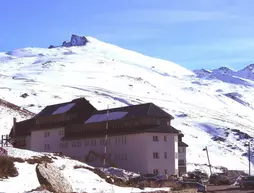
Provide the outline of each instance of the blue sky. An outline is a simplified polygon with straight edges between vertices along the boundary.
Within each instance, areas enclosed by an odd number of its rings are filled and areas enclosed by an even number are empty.
[[[47,47],[51,44],[58,45],[62,43],[62,41],[70,39],[71,34],[90,36],[128,49],[140,52],[147,55],[169,60],[179,64],[189,69],[208,68],[215,68],[221,66],[227,66],[234,69],[238,69],[254,62],[254,14],[253,10],[254,4],[254,0],[179,0],[175,1],[167,0],[130,0],[126,1],[112,0],[92,0],[94,1],[78,0],[3,0],[1,3],[0,22],[1,26],[0,37],[0,51],[8,51],[13,49],[31,46],[36,47]]]

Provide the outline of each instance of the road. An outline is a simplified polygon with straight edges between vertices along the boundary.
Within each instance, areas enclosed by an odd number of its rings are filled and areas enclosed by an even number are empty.
[[[250,190],[240,189],[240,187],[236,186],[216,186],[208,185],[207,188],[208,191],[206,192],[211,193],[254,193],[254,189]]]

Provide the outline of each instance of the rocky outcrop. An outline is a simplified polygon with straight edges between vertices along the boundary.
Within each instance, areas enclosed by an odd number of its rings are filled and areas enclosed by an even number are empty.
[[[84,36],[77,36],[79,35],[72,34],[71,39],[70,41],[64,41],[60,47],[65,47],[80,46],[84,46],[89,42],[87,38]],[[48,48],[50,49],[55,48],[58,46],[50,45]]]
[[[50,49],[55,48],[58,46],[50,45],[48,48]]]
[[[47,190],[58,193],[69,192],[73,192],[71,184],[67,181],[59,168],[57,167],[52,163],[45,163],[41,164],[38,164],[36,167],[36,172],[39,183],[44,186],[47,187]]]

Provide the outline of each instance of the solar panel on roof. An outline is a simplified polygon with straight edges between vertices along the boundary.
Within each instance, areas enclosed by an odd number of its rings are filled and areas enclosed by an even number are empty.
[[[107,113],[101,114],[92,115],[86,122],[85,120],[85,123],[100,122],[108,120],[115,120],[123,118],[128,112],[109,112],[107,117]]]
[[[84,123],[96,122],[97,118],[101,115],[95,114],[97,115],[93,115]]]
[[[110,113],[109,114],[108,119],[110,120],[114,120],[123,118],[128,112],[112,112]]]
[[[76,103],[71,103],[60,107],[51,114],[53,115],[58,114],[65,113],[71,109],[75,104]]]

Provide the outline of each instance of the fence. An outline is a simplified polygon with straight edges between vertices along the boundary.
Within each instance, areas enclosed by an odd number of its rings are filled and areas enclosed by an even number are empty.
[[[9,102],[2,99],[0,99],[0,104],[1,104],[7,107],[17,111],[25,115],[35,116],[36,114],[28,110],[14,104]]]
[[[9,136],[7,135],[1,135],[1,143],[0,152],[0,156],[8,156],[8,151],[2,147],[6,146],[7,148],[9,140]]]
[[[1,147],[5,147],[9,146],[9,145],[11,142],[9,135],[1,135],[1,140],[0,141]]]
[[[0,147],[0,156],[8,156],[8,151],[2,147]]]

